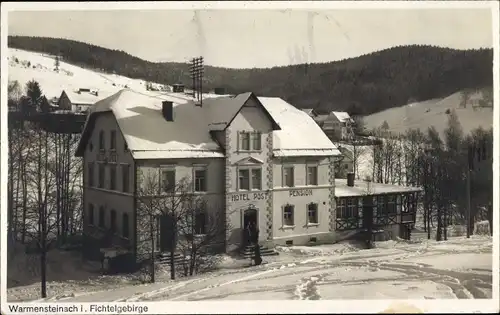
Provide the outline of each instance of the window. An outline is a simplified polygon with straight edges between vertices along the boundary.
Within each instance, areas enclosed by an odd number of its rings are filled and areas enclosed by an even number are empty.
[[[252,150],[256,151],[260,151],[261,149],[261,133],[259,132],[254,132],[250,134],[252,135],[251,136]]]
[[[195,215],[194,234],[197,235],[201,235],[206,234],[206,229],[205,231],[206,223],[206,219],[205,212],[197,212]]]
[[[339,198],[337,202],[337,208],[336,217],[339,218],[345,218],[347,217],[346,204],[346,199],[344,198]]]
[[[100,165],[99,163],[99,188],[104,188],[105,174],[105,165],[101,163]]]
[[[285,187],[294,187],[294,170],[293,166],[283,166],[283,182],[282,186]]]
[[[111,130],[110,133],[110,150],[116,150],[116,130]]]
[[[126,141],[122,142],[124,143],[124,151],[127,152],[128,150],[128,143],[127,145]]]
[[[89,162],[88,165],[88,185],[89,187],[93,187],[94,185],[94,164],[93,162]]]
[[[253,169],[251,170],[252,176],[251,178],[252,186],[251,186],[253,190],[261,190],[262,188],[262,177],[261,170],[260,168],[258,169]]]
[[[239,172],[239,183],[238,190],[250,190],[250,178],[249,174],[250,170],[248,169],[240,169]]]
[[[116,188],[116,165],[111,164],[110,166],[109,164],[110,178],[109,186],[110,190],[115,190]]]
[[[239,169],[238,172],[238,190],[262,190],[262,173],[261,168],[253,168],[249,168]]]
[[[257,151],[261,151],[262,147],[262,143],[261,142],[262,136],[260,132],[240,132],[239,135],[239,149],[242,151],[247,151],[252,150]]]
[[[130,187],[129,180],[129,170],[130,166],[128,165],[122,165],[122,191],[125,192],[129,192],[129,185]]]
[[[292,205],[285,205],[283,211],[283,225],[286,226],[293,226],[294,224],[294,206]]]
[[[122,236],[125,238],[129,238],[129,217],[127,213],[124,213],[122,216]]]
[[[94,225],[94,206],[93,204],[89,204],[88,213],[88,224],[90,225]]]
[[[99,150],[105,150],[105,141],[104,132],[102,129],[99,133]]]
[[[105,228],[105,211],[103,206],[101,206],[99,210],[99,227],[101,228]]]
[[[390,214],[396,214],[397,212],[395,196],[393,195],[388,195],[387,198],[387,213]]]
[[[312,204],[308,204],[307,209],[307,213],[308,219],[307,223],[312,224],[317,224],[318,222],[318,205],[314,203],[310,203]]]
[[[387,206],[385,198],[385,196],[378,196],[377,199],[377,206],[378,214],[379,216],[387,214]]]
[[[307,185],[318,185],[318,170],[317,166],[307,166]]]
[[[204,168],[195,168],[194,173],[194,191],[197,192],[203,192],[207,191],[206,182],[206,169]]]
[[[116,212],[115,210],[111,210],[110,213],[110,227],[111,231],[116,232]]]
[[[357,217],[358,213],[357,208],[357,202],[356,198],[348,198],[347,201],[347,217],[351,218],[356,217]]]
[[[161,182],[160,184],[162,193],[163,192],[173,192],[175,189],[175,183],[176,179],[175,178],[176,174],[175,172],[175,168],[163,168],[165,169],[161,169]]]
[[[250,133],[246,132],[240,132],[240,150],[245,151],[249,151],[250,149]]]

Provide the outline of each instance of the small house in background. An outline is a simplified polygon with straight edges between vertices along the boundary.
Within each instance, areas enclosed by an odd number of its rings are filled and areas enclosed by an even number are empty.
[[[172,87],[172,92],[177,93],[184,93],[185,88],[186,87],[182,84],[177,83],[179,84],[174,84]]]
[[[76,90],[63,90],[57,104],[60,110],[69,110],[73,112],[87,112],[90,107],[98,101],[112,94],[110,93],[104,93],[96,89],[84,88],[80,88]]]
[[[335,176],[336,178],[345,179],[347,178],[347,174],[353,172],[354,170],[354,163],[353,152],[350,150],[344,147],[340,146],[338,146],[338,148],[342,155],[342,158],[339,163],[339,167],[335,169]]]
[[[317,112],[314,109],[310,108],[306,108],[301,110],[310,116],[310,117],[314,119],[317,115],[318,116]]]
[[[321,126],[323,130],[328,137],[333,140],[347,140],[353,133],[353,127],[354,121],[347,112],[339,112],[333,111],[328,114],[328,116],[323,118]]]

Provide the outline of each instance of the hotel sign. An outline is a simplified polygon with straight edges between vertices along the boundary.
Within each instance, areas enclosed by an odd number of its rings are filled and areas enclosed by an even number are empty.
[[[313,194],[313,190],[311,189],[305,189],[301,190],[290,190],[289,192],[289,196],[292,197],[308,196],[312,196]]]
[[[231,202],[244,201],[259,200],[263,200],[267,199],[267,193],[263,192],[257,192],[255,193],[243,193],[235,194],[231,195]]]

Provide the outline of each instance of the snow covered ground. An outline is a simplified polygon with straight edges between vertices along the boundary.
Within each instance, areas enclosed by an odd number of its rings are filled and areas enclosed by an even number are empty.
[[[364,251],[351,242],[311,247],[292,247],[278,248],[280,256],[265,258],[266,264],[255,267],[248,267],[249,261],[237,260],[227,257],[217,271],[187,279],[169,280],[167,274],[161,273],[156,284],[134,285],[132,277],[94,277],[94,280],[51,283],[48,290],[52,298],[71,302],[150,301],[171,300],[184,301],[207,300],[277,300],[360,299],[451,299],[492,298],[492,237],[474,236],[469,239],[462,237],[454,237],[445,242],[438,242],[419,239],[410,242],[402,241],[377,242],[375,248]],[[29,287],[15,287],[8,290],[9,300],[21,300],[36,299],[34,294],[23,298],[24,293]],[[64,294],[65,291],[72,292],[70,296]]]

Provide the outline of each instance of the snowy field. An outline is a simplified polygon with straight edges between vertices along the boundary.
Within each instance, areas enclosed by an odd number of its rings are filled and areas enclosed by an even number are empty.
[[[474,236],[469,239],[462,237],[454,237],[445,242],[440,242],[418,239],[410,242],[400,241],[377,242],[374,249],[362,250],[352,243],[344,243],[311,247],[281,247],[279,256],[264,258],[266,264],[248,268],[249,260],[238,260],[227,257],[217,271],[187,279],[168,280],[168,272],[160,271],[157,283],[138,285],[138,280],[132,276],[93,276],[68,264],[78,264],[78,261],[66,260],[64,271],[69,270],[75,280],[68,282],[62,281],[63,273],[59,272],[58,281],[48,283],[50,300],[62,300],[70,302],[152,301],[169,300],[185,301],[208,300],[274,300],[367,299],[464,299],[492,297],[492,237]],[[7,289],[9,301],[32,300],[37,298],[39,283],[34,283],[28,286],[18,286]],[[91,278],[79,280],[86,275]]]

